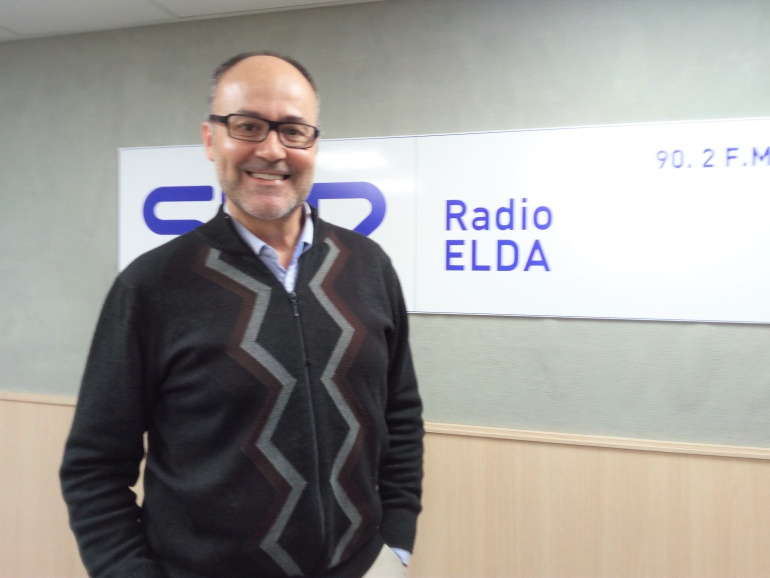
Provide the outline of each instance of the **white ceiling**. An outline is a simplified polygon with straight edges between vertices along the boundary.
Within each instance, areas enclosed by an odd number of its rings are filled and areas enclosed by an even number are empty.
[[[211,18],[263,12],[375,1],[378,0],[0,0],[0,41],[123,28],[144,25],[182,22],[187,20]]]

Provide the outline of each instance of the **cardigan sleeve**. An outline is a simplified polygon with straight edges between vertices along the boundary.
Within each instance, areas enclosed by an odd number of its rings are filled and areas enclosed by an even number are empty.
[[[394,330],[389,340],[389,350],[388,399],[385,416],[389,434],[389,448],[380,475],[379,491],[383,510],[381,533],[386,543],[391,547],[412,551],[416,532],[416,521],[421,508],[421,490],[423,471],[423,435],[422,407],[409,345],[408,318],[400,286],[393,271],[392,302],[394,306]]]
[[[153,578],[162,576],[160,570],[152,560],[141,522],[141,509],[131,488],[138,479],[140,463],[144,454],[143,434],[146,429],[146,407],[144,358],[141,336],[140,310],[135,290],[128,288],[119,276],[108,294],[97,325],[82,382],[72,428],[66,443],[60,476],[63,494],[69,510],[70,522],[84,563],[91,577],[122,577]]]

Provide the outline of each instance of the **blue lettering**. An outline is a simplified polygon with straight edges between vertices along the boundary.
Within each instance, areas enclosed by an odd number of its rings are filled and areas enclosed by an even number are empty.
[[[472,239],[472,270],[477,271],[490,271],[490,265],[481,265],[477,264],[477,241]]]
[[[544,267],[546,271],[550,271],[548,264],[541,246],[539,240],[536,240],[533,246],[526,264],[524,270],[524,271],[528,271],[530,267],[535,266],[540,266]],[[540,256],[539,260],[534,259],[536,251]]]
[[[516,199],[510,198],[506,204],[495,208],[477,207],[469,209],[465,202],[458,200],[446,200],[446,231],[452,231],[453,219],[462,231],[469,230],[464,219],[470,209],[474,215],[470,223],[470,228],[479,231],[491,231],[493,224],[499,231],[511,231],[517,229],[517,222],[519,230],[526,230],[532,225],[540,230],[548,229],[552,224],[553,215],[551,208],[544,206],[539,206],[532,213],[532,222],[528,220],[529,214],[526,197],[518,200],[519,207],[517,215]],[[770,148],[767,153],[770,157]]]
[[[360,222],[353,230],[368,237],[383,222],[386,212],[386,200],[379,188],[368,182],[333,182],[331,183],[315,183],[312,188],[307,200],[309,204],[317,207],[320,199],[364,199],[369,201],[371,208],[369,215]]]
[[[508,207],[502,207],[497,210],[496,215],[496,225],[499,230],[514,230],[514,200],[510,198]],[[507,223],[503,221],[502,217],[507,217]]]
[[[465,242],[464,240],[446,240],[446,270],[450,271],[463,271],[464,269],[463,265],[456,265],[451,263],[451,259],[462,258],[462,252],[457,252],[451,251],[451,247],[464,246]]]
[[[761,163],[767,159],[766,164],[770,165],[770,147],[767,147],[764,152],[760,154],[756,147],[753,150],[753,156],[752,165],[754,166],[759,163]]]
[[[211,201],[214,197],[214,189],[210,186],[177,186],[175,187],[159,187],[150,192],[145,201],[143,208],[143,216],[146,224],[153,233],[160,235],[181,235],[199,226],[203,222],[196,220],[166,220],[158,218],[155,214],[155,208],[158,204],[166,202]]]
[[[536,228],[543,230],[549,228],[552,222],[552,215],[549,207],[541,206],[536,209],[533,216],[533,220]],[[544,224],[539,221],[538,217],[540,213],[545,213],[547,216],[547,220]]]
[[[450,223],[452,219],[456,219],[462,231],[467,229],[462,220],[466,210],[466,206],[465,203],[459,200],[447,200],[446,206],[447,208],[446,231],[452,230]],[[455,213],[450,209],[453,207],[459,207],[460,211]]]
[[[489,212],[485,209],[481,207],[474,209],[474,213],[481,215],[473,219],[472,225],[475,230],[489,230]]]
[[[519,255],[518,246],[514,241],[508,240],[498,240],[497,255],[497,271],[510,271],[515,269],[518,263]],[[513,251],[513,259],[512,263],[506,263],[503,258],[504,247],[510,247]]]

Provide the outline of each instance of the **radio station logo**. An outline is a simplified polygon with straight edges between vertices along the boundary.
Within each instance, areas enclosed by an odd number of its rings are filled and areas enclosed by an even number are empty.
[[[201,225],[201,221],[193,219],[161,219],[156,214],[156,207],[162,203],[210,202],[214,199],[215,191],[213,186],[164,186],[152,190],[145,199],[143,206],[143,219],[149,230],[158,235],[176,236],[186,233]],[[317,207],[320,200],[329,199],[365,199],[371,204],[371,212],[352,230],[367,236],[376,230],[384,220],[386,211],[386,202],[383,193],[373,184],[366,182],[335,182],[333,183],[315,183],[308,197],[308,203]],[[224,193],[221,193],[221,202],[224,202]]]

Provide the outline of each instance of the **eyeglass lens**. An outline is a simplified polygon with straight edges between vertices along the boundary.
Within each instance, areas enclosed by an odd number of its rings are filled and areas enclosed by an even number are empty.
[[[270,129],[269,123],[261,119],[245,116],[231,115],[228,120],[228,127],[230,134],[233,138],[255,142],[265,140]],[[309,146],[315,141],[316,131],[312,126],[296,123],[280,123],[277,128],[279,139],[284,145],[291,147],[302,147]]]

